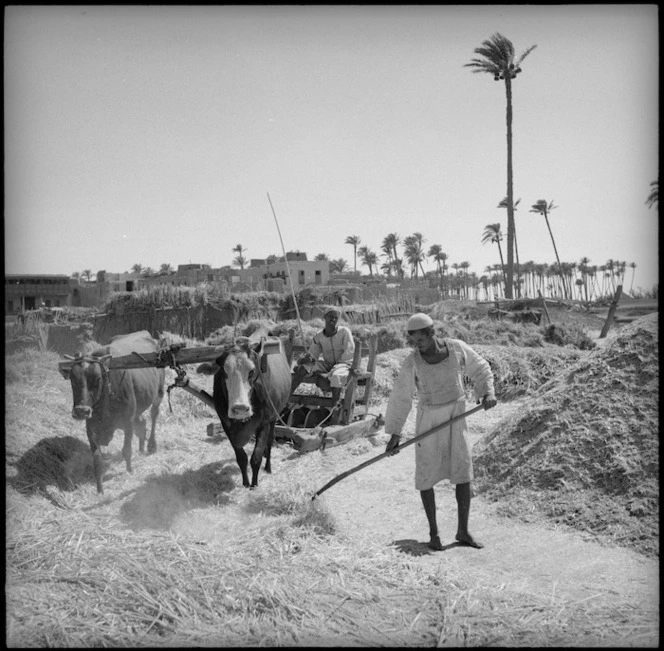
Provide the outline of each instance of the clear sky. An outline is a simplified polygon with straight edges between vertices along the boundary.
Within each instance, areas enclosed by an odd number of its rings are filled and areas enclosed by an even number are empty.
[[[650,289],[658,280],[658,211],[645,205],[651,182],[658,178],[659,53],[657,4],[593,5],[252,6],[5,6],[5,273],[127,272],[135,262],[158,269],[161,264],[207,263],[215,267],[232,264],[234,246],[241,243],[250,259],[283,254],[268,195],[273,202],[286,249],[345,258],[353,267],[353,249],[344,239],[353,234],[378,255],[384,235],[423,233],[426,248],[439,243],[451,264],[466,261],[478,276],[499,260],[496,244],[480,244],[485,225],[499,221],[506,232],[506,210],[496,207],[506,194],[505,84],[465,67],[483,41],[498,31],[512,41],[518,54],[535,44],[513,85],[514,128],[514,197],[522,199],[515,216],[520,260],[553,263],[555,256],[544,218],[528,211],[539,198],[556,203],[549,218],[561,260],[602,265],[609,259],[637,263],[634,288]]]

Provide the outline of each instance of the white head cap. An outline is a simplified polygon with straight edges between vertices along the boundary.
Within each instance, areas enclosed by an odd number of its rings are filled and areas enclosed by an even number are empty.
[[[429,315],[422,313],[416,313],[411,316],[408,320],[406,326],[406,331],[413,331],[422,329],[430,327],[434,325],[433,321]]]

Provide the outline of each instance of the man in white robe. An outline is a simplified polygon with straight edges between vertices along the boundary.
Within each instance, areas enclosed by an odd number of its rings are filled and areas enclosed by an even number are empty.
[[[463,385],[464,374],[472,381],[476,398],[488,409],[496,405],[493,375],[487,361],[461,340],[436,337],[433,321],[427,314],[419,313],[408,318],[407,327],[409,340],[414,349],[404,360],[391,392],[385,416],[385,432],[391,436],[386,448],[386,452],[397,453],[402,430],[411,409],[414,396],[418,396],[416,423],[416,434],[421,434],[466,411],[465,391]],[[416,443],[416,459],[415,488],[419,490],[430,530],[430,547],[435,550],[443,549],[438,533],[434,487],[439,481],[448,480],[454,484],[458,509],[458,525],[456,539],[460,544],[480,548],[484,546],[469,533],[468,526],[471,497],[471,481],[473,477],[471,450],[465,418]]]

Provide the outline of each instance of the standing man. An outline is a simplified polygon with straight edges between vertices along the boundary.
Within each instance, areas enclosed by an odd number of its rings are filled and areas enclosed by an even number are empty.
[[[391,392],[386,411],[385,432],[391,435],[385,451],[396,455],[402,430],[412,406],[414,395],[418,395],[416,422],[416,434],[420,434],[466,411],[465,392],[463,385],[463,374],[473,381],[475,396],[488,410],[496,405],[493,376],[488,362],[461,340],[436,337],[433,321],[427,314],[419,313],[411,316],[407,323],[408,338],[414,349],[404,360]],[[435,550],[443,549],[438,533],[434,489],[435,484],[446,479],[456,486],[456,499],[458,507],[458,524],[456,539],[458,543],[480,549],[484,546],[472,536],[468,528],[473,473],[471,451],[465,419],[460,420],[417,443],[416,458],[415,487],[419,490],[430,531],[429,547]]]
[[[292,375],[291,394],[308,374],[314,375],[317,386],[325,391],[332,391],[333,400],[339,400],[341,389],[347,383],[355,350],[355,345],[352,334],[349,328],[338,324],[340,312],[337,308],[331,307],[324,312],[325,327],[315,334],[311,345],[305,355],[298,360],[295,371]]]

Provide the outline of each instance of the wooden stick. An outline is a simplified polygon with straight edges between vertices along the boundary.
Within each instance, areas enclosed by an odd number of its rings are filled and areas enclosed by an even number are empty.
[[[613,320],[622,292],[622,285],[618,285],[612,302],[604,325],[598,338],[605,338],[607,335]]]
[[[174,351],[169,351],[145,353],[139,353],[133,352],[132,354],[110,358],[109,369],[131,369],[155,367],[165,367],[171,365],[171,352],[174,360],[177,364],[196,364],[206,361],[212,361],[219,357],[225,350],[225,346],[201,346],[203,347],[183,348]],[[78,361],[75,359],[59,362],[59,369],[70,368]]]
[[[474,413],[484,408],[484,404],[481,404],[463,413],[458,415],[439,425],[423,433],[418,435],[398,446],[400,450],[421,440],[435,433],[457,421]],[[388,456],[392,456],[392,452],[385,452],[337,476],[315,493],[312,497],[312,501],[319,495],[343,479],[354,473],[367,467]]]

